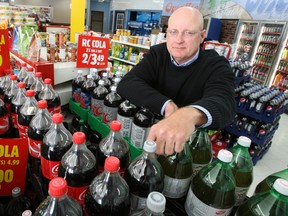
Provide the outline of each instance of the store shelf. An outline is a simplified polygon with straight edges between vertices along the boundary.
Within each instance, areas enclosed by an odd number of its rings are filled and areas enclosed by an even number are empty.
[[[137,44],[130,43],[128,42],[126,42],[115,40],[112,39],[111,42],[119,43],[122,44],[134,47],[145,49],[149,50],[150,48],[151,47]]]
[[[111,56],[110,55],[109,60],[115,60],[123,62],[128,64],[133,65],[135,66],[137,63],[122,59],[115,57]]]

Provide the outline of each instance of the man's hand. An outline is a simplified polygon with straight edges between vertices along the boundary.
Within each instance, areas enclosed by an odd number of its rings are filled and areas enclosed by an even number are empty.
[[[195,130],[195,126],[203,124],[207,122],[207,118],[205,114],[201,111],[195,108],[191,107],[185,107],[179,109],[171,114],[170,116],[160,121],[156,124],[152,126],[148,136],[146,140],[152,140],[156,142],[157,146],[156,154],[165,154],[170,155],[176,152],[182,152],[184,145],[190,136]]]
[[[177,110],[178,110],[178,106],[172,101],[170,101],[167,105],[165,109],[165,118],[169,117],[169,116]]]

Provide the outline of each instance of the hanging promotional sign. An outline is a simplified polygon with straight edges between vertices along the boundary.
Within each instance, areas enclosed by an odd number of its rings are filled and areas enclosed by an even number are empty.
[[[200,6],[201,1],[199,0],[165,0],[163,6],[162,16],[170,16],[174,11],[180,7],[187,6],[197,8],[201,7]]]
[[[27,139],[9,138],[11,139],[1,138],[0,141],[1,145],[0,146],[0,196],[11,196],[12,190],[15,187],[20,187],[23,192],[25,189],[26,172],[28,155],[28,144]]]
[[[4,76],[4,70],[9,69],[10,67],[9,47],[8,29],[1,29],[0,32],[0,76]]]
[[[79,35],[78,39],[78,43],[77,62],[76,67],[81,68],[106,68],[108,65],[108,57],[110,45],[110,41],[108,38],[104,38],[92,36],[83,35]]]

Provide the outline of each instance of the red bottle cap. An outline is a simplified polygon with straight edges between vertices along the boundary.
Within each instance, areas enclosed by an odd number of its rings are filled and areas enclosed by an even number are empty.
[[[53,81],[49,78],[46,78],[44,81],[45,84],[51,84],[52,82]]]
[[[26,66],[27,65],[24,61],[23,63],[22,61],[21,66]]]
[[[35,77],[42,77],[42,73],[40,72],[36,72],[35,75]]]
[[[43,109],[46,108],[47,108],[47,101],[45,100],[42,100],[38,101],[38,107]]]
[[[33,69],[32,67],[28,67],[28,71],[30,72],[34,70]]]
[[[25,82],[20,82],[17,84],[19,88],[25,88],[26,84]]]
[[[66,194],[67,190],[67,183],[65,179],[60,177],[55,177],[57,178],[54,178],[50,181],[49,186],[49,194],[52,196],[57,197],[64,196],[62,195]]]
[[[60,113],[57,113],[53,114],[52,118],[52,122],[58,124],[63,122],[63,115]]]
[[[33,97],[35,94],[34,90],[27,90],[26,92],[26,96],[31,97]]]
[[[119,170],[120,164],[120,160],[116,157],[114,156],[110,156],[106,158],[105,161],[104,167],[107,171],[111,172],[115,172]]]
[[[17,80],[17,76],[15,75],[11,75],[10,78],[10,80]]]
[[[120,131],[120,130],[122,126],[121,122],[120,122],[116,120],[115,120],[111,122],[110,125],[110,129],[114,131]]]
[[[81,132],[75,132],[73,135],[73,142],[76,144],[83,144],[85,142],[86,138],[85,133]]]

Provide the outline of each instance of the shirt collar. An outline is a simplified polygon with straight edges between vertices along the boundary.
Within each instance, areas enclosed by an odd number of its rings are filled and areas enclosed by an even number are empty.
[[[189,61],[188,59],[188,61],[181,64],[178,64],[174,59],[172,55],[170,55],[172,63],[176,66],[179,67],[183,67],[187,66],[191,64],[198,59],[199,55],[199,48],[197,52]]]

